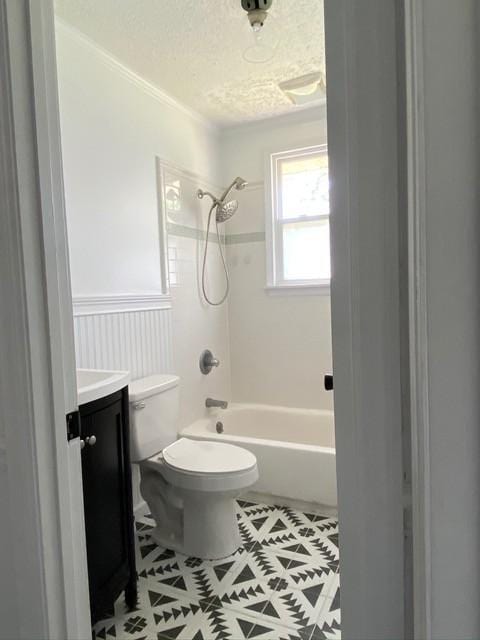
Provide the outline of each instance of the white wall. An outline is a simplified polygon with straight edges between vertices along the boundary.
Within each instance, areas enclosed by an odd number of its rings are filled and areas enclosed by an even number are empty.
[[[266,290],[264,157],[267,152],[279,151],[326,142],[326,126],[325,109],[321,107],[310,111],[226,130],[222,137],[223,183],[229,183],[237,174],[248,180],[250,184],[245,191],[234,194],[240,204],[239,210],[227,224],[227,233],[234,244],[229,243],[227,249],[229,269],[231,278],[231,294],[229,300],[229,318],[233,400],[243,402],[254,402],[308,408],[333,408],[333,394],[323,391],[323,374],[332,373],[330,295],[292,295],[272,296]]]
[[[229,350],[234,354],[231,370],[235,400],[307,407],[332,407],[332,394],[324,393],[322,375],[332,371],[329,297],[268,297],[265,292],[265,240],[227,246],[233,288],[228,305],[214,309],[204,304],[200,292],[199,272],[208,204],[194,198],[199,185],[215,191],[234,175],[244,175],[253,185],[240,195],[241,209],[226,227],[229,234],[264,231],[264,151],[325,142],[325,109],[229,130],[222,135],[180,108],[165,102],[101,50],[68,26],[57,24],[59,82],[66,199],[74,299],[125,295],[125,313],[110,313],[94,308],[75,317],[77,360],[84,367],[127,367],[135,377],[172,369],[182,378],[182,401],[180,427],[203,415],[206,395],[231,399]],[[155,157],[166,161],[174,178],[182,183],[181,211],[168,220],[172,309],[136,310],[129,308],[128,296],[161,293],[159,211]],[[208,378],[199,374],[198,358],[203,348],[210,348],[223,362]],[[210,245],[209,272],[218,292],[221,287],[221,267],[215,243]],[[256,361],[252,376],[252,355]]]
[[[180,427],[204,415],[206,395],[230,399],[230,375],[226,307],[210,310],[201,301],[197,280],[201,235],[207,204],[195,198],[196,188],[219,183],[219,145],[217,131],[178,105],[173,105],[75,31],[59,22],[57,26],[59,88],[67,216],[75,314],[77,365],[89,368],[126,368],[137,378],[156,372],[173,372],[181,377],[181,396]],[[162,260],[156,156],[172,164],[172,172],[182,181],[182,208],[174,222],[182,228],[172,228],[169,239],[172,275],[171,304],[157,296],[162,292],[160,264]],[[205,378],[199,371],[199,355],[204,348],[210,348],[222,361],[221,368]],[[208,273],[214,282],[220,276],[218,261],[211,260]],[[177,235],[185,230],[195,237]]]
[[[73,292],[74,296],[84,296],[138,292],[158,292],[160,288],[160,268],[157,191],[155,171],[155,155],[215,180],[218,176],[217,136],[214,131],[177,108],[155,98],[145,85],[139,86],[129,75],[77,33],[59,22],[56,31],[64,170]]]

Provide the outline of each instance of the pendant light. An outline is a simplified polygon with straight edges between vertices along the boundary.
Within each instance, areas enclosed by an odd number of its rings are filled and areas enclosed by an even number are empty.
[[[242,8],[247,12],[249,37],[250,43],[245,49],[243,53],[243,57],[247,62],[259,64],[268,62],[274,57],[279,40],[279,29],[275,17],[269,11],[274,0],[241,0]]]

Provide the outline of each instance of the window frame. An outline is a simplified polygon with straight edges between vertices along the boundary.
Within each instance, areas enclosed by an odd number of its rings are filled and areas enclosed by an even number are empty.
[[[331,279],[312,279],[284,280],[283,275],[283,261],[284,257],[282,229],[284,225],[302,221],[307,222],[318,222],[324,220],[330,220],[330,213],[313,216],[282,219],[281,214],[282,201],[281,196],[281,181],[279,177],[279,168],[281,161],[293,158],[299,158],[322,154],[327,155],[327,144],[317,144],[279,151],[273,151],[265,154],[265,178],[266,233],[267,282],[266,287],[267,292],[273,294],[285,294],[308,295],[329,294]]]

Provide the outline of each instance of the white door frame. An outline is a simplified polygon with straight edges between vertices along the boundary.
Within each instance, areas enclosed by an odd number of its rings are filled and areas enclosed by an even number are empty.
[[[86,638],[89,631],[88,609],[83,594],[87,577],[77,572],[86,562],[72,535],[72,474],[67,459],[76,460],[79,475],[79,452],[69,452],[65,437],[65,413],[75,407],[69,288],[55,68],[53,8],[50,0],[0,0],[0,78],[12,91],[0,93],[0,116],[11,126],[2,128],[0,140],[0,167],[2,216],[1,271],[10,274],[0,282],[1,299],[10,303],[0,306],[1,331],[0,346],[9,370],[0,372],[0,408],[5,430],[4,444],[12,501],[10,511],[18,602],[38,603],[19,614],[19,638]],[[394,365],[398,359],[398,300],[394,290],[399,271],[392,267],[391,253],[398,249],[391,215],[371,246],[370,264],[360,252],[362,228],[357,217],[368,200],[364,190],[357,200],[362,162],[377,162],[359,144],[366,132],[359,130],[358,110],[362,99],[362,70],[357,60],[368,23],[373,33],[372,48],[363,50],[366,56],[389,50],[395,29],[394,0],[326,0],[327,49],[339,55],[328,60],[330,153],[339,185],[334,186],[337,221],[332,224],[334,241],[346,261],[335,265],[332,302],[337,337],[335,341],[335,379],[340,471],[339,483],[343,585],[342,590],[343,638],[401,638],[403,631],[402,591],[403,559],[402,550],[403,522],[399,422],[399,374]],[[428,469],[424,465],[428,443],[428,415],[426,401],[424,286],[422,279],[424,229],[422,219],[421,109],[418,102],[421,89],[421,51],[418,46],[420,12],[416,0],[406,1],[409,170],[409,286],[411,309],[411,379],[414,384],[413,466],[415,573],[416,598],[424,597],[416,614],[416,638],[428,638]],[[372,78],[379,77],[383,81],[371,86],[369,99],[377,105],[376,118],[391,132],[389,114],[392,84],[387,81],[392,62],[379,56],[367,60]],[[368,187],[379,190],[371,221],[386,207],[396,207],[391,198],[396,182],[383,185],[374,179]],[[387,146],[375,149],[391,161]],[[362,302],[370,297],[374,303],[369,311]],[[21,397],[21,402],[6,410],[14,397]],[[391,427],[381,433],[382,420]],[[72,610],[70,599],[79,602]],[[78,588],[78,597],[69,591]]]
[[[16,620],[16,638],[85,639],[91,638],[84,533],[79,438],[67,444],[66,415],[77,408],[72,313],[66,235],[55,60],[53,6],[51,2],[31,0],[0,0],[0,42],[1,112],[0,165],[3,187],[0,194],[2,207],[1,260],[2,271],[0,312],[2,330],[0,344],[2,359],[0,398],[6,478],[10,489],[9,514],[3,522],[10,525],[9,536],[16,580],[12,601],[17,603]]]
[[[328,94],[327,109],[329,164],[332,174],[331,194],[332,280],[331,290],[338,492],[341,569],[342,637],[353,639],[385,640],[403,638],[405,632],[404,583],[402,394],[400,365],[399,232],[398,227],[401,186],[399,182],[399,93],[397,80],[399,19],[396,0],[325,0],[325,27]]]
[[[426,184],[425,177],[426,155],[425,145],[423,3],[416,0],[405,0],[405,59],[408,193],[408,263],[410,399],[411,457],[413,565],[413,618],[415,639],[430,640],[432,632],[431,617],[431,576],[430,443],[427,308],[426,239]]]

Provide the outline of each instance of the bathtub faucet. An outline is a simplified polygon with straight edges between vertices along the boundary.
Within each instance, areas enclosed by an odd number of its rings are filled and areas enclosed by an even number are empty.
[[[215,407],[223,409],[227,409],[228,405],[228,401],[216,400],[211,398],[207,398],[205,404],[206,408],[213,408]]]

